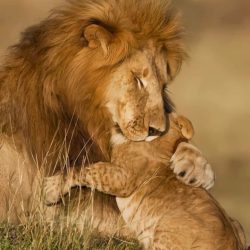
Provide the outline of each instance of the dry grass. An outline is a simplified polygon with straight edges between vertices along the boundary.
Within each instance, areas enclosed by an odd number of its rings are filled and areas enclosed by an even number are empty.
[[[180,113],[187,115],[193,122],[196,129],[195,144],[204,151],[213,165],[217,175],[216,185],[213,192],[231,216],[238,218],[243,225],[247,233],[248,240],[250,243],[250,197],[249,193],[250,187],[250,100],[249,96],[250,90],[250,75],[249,71],[250,59],[249,47],[250,41],[250,15],[250,1],[216,0],[197,1],[185,0],[176,0],[177,4],[184,10],[184,17],[188,30],[188,41],[191,59],[184,67],[181,74],[171,88],[174,100]],[[37,0],[14,0],[10,1],[0,0],[0,55],[3,55],[7,46],[16,42],[20,32],[28,25],[35,23],[43,18],[51,7],[63,1],[57,0],[52,1],[46,0],[42,2]],[[46,249],[49,243],[53,250],[63,246],[67,248],[73,243],[76,250],[85,240],[78,235],[73,236],[66,232],[65,238],[61,233],[55,232],[49,234],[44,226],[16,228],[1,227],[0,238],[0,249]],[[104,248],[90,248],[94,249],[113,249],[105,248],[110,241],[104,240]],[[43,244],[43,248],[35,248],[39,242]],[[136,248],[117,248],[117,245],[111,245],[118,249],[138,249]],[[117,240],[111,240],[111,244],[117,244]]]
[[[94,250],[139,250],[141,249],[136,242],[130,242],[122,239],[114,238],[104,238],[88,231],[86,231],[82,234],[79,234],[75,228],[66,228],[63,230],[51,230],[50,227],[43,224],[30,224],[32,225],[21,226],[15,227],[7,225],[0,226],[0,250],[44,250],[48,249],[53,250],[85,250],[89,249]]]

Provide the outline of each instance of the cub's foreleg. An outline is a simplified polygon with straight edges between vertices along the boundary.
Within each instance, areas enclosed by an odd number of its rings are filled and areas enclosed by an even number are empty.
[[[136,179],[132,171],[128,168],[120,167],[110,163],[97,163],[88,167],[79,169],[75,168],[71,168],[67,173],[55,175],[51,177],[46,178],[44,182],[44,187],[45,203],[50,204],[58,202],[62,196],[68,193],[72,187],[79,186],[84,186],[96,189],[101,192],[120,197],[128,197],[136,188],[137,184]]]
[[[204,188],[209,189],[213,186],[215,180],[215,176],[211,166],[200,150],[188,142],[194,135],[194,130],[192,124],[188,119],[183,116],[172,114],[170,117],[170,129],[167,134],[164,135],[154,141],[155,147],[159,153],[171,160],[171,168],[176,175],[178,179],[187,185],[198,187],[200,186]],[[179,138],[175,144],[176,138]]]

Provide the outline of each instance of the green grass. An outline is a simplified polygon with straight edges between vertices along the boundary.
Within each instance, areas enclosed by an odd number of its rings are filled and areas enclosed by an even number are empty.
[[[127,241],[123,239],[113,238],[105,238],[93,233],[87,231],[81,234],[80,234],[73,228],[69,228],[61,230],[60,229],[52,231],[49,226],[36,224],[35,225],[21,226],[0,225],[0,249],[3,250],[24,250],[22,249],[41,250],[49,249],[54,250],[83,250],[87,249],[96,250],[137,250],[141,249],[137,242]]]

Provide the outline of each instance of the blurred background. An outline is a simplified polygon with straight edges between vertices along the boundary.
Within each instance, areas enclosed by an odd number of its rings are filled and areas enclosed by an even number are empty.
[[[190,58],[183,66],[181,73],[170,88],[172,97],[176,104],[178,112],[184,114],[191,119],[197,132],[193,141],[204,153],[213,166],[217,177],[215,186],[212,191],[215,196],[232,217],[236,218],[243,224],[250,244],[250,0],[173,0],[174,4],[182,11],[183,20],[187,29],[186,42]],[[64,1],[62,0],[0,0],[0,63],[6,52],[6,48],[16,42],[19,37],[20,32],[28,26],[36,23],[48,15],[48,10]]]

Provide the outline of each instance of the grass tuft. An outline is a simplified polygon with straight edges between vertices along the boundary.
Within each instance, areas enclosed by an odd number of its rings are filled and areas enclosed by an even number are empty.
[[[127,241],[123,239],[102,237],[95,233],[92,233],[87,231],[81,234],[74,228],[68,228],[61,230],[51,230],[50,226],[38,224],[26,226],[12,226],[5,224],[0,226],[0,249],[3,250],[48,250],[46,249],[55,250],[85,250],[89,249],[94,250],[140,250],[141,248],[137,242]]]

